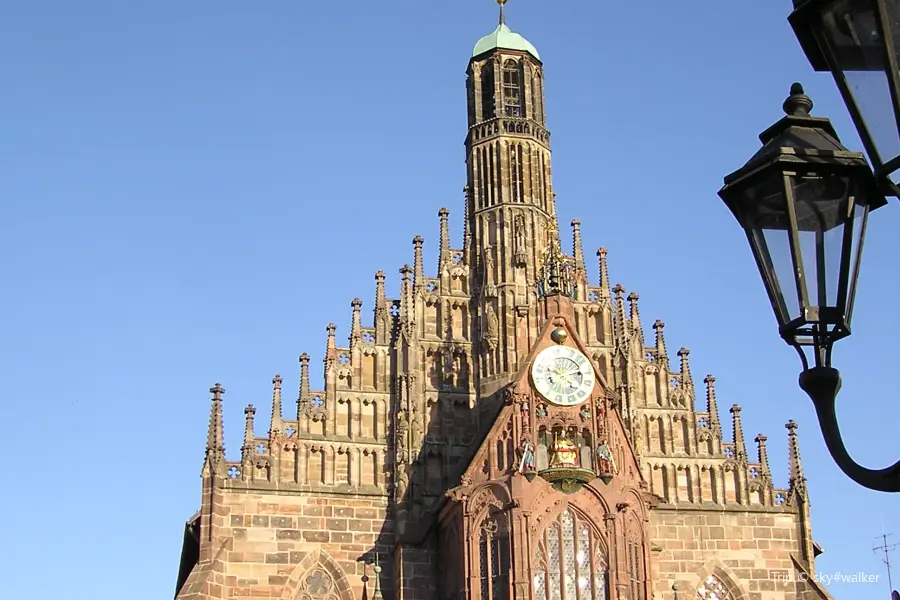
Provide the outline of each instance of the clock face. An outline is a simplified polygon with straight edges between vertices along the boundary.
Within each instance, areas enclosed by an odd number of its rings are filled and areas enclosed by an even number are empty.
[[[539,353],[533,363],[531,371],[534,385],[538,392],[551,403],[561,406],[574,406],[580,404],[589,398],[594,388],[595,376],[593,368],[588,358],[578,350],[567,346],[557,345],[548,348]]]

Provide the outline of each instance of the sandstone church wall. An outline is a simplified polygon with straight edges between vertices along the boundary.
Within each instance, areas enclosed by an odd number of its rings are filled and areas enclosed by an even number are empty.
[[[698,589],[708,576],[713,575],[729,589],[736,588],[732,595],[750,600],[777,599],[791,600],[800,597],[797,587],[796,569],[792,555],[796,556],[800,545],[798,515],[789,513],[773,514],[771,508],[754,510],[741,507],[737,509],[727,508],[713,511],[658,508],[651,512],[648,532],[650,539],[654,541],[652,567],[653,580],[660,583],[655,591],[657,600],[672,600],[674,596],[670,582],[677,582],[680,598],[696,598]]]
[[[374,552],[380,552],[387,558],[393,547],[387,515],[387,498],[356,495],[316,495],[293,493],[262,494],[230,492],[225,495],[217,512],[224,514],[226,526],[220,535],[234,540],[226,556],[226,586],[232,589],[233,598],[282,598],[284,593],[292,594],[304,578],[304,567],[308,571],[319,565],[336,566],[336,579],[344,579],[355,600],[362,599],[362,575],[373,577]],[[313,550],[317,553],[317,561],[303,561]],[[386,572],[390,568],[387,559],[382,559]]]

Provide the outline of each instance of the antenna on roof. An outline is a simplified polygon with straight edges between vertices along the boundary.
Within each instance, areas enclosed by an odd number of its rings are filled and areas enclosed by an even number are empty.
[[[887,534],[885,533],[875,539],[880,539],[883,544],[873,547],[873,551],[877,553],[880,551],[883,553],[883,561],[887,568],[888,581],[889,587],[894,594],[898,593],[894,591],[891,579],[891,571],[890,552],[900,547],[900,543],[896,543],[888,544],[887,538],[893,534]]]

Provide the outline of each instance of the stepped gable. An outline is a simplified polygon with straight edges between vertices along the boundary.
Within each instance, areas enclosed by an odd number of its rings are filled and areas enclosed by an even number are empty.
[[[739,405],[731,405],[731,430],[726,439],[712,375],[695,384],[687,347],[670,355],[662,320],[650,321],[654,336],[645,335],[637,294],[611,282],[607,250],[596,251],[596,285],[586,262],[581,221],[571,221],[571,252],[563,252],[552,180],[543,65],[534,45],[509,29],[501,12],[500,27],[478,42],[467,68],[466,168],[460,246],[451,247],[450,211],[438,210],[437,264],[432,277],[425,272],[425,238],[413,236],[411,262],[398,268],[399,296],[387,298],[384,271],[377,272],[371,318],[359,298],[352,299],[346,338],[332,322],[325,327],[323,390],[310,389],[310,354],[301,354],[296,388],[277,375],[273,378],[267,435],[257,436],[256,406],[246,405],[240,456],[226,457],[223,415],[231,413],[222,384],[213,386],[201,480],[201,509],[186,522],[175,599],[278,598],[285,600],[563,600],[685,600],[792,600],[830,597],[815,581],[815,557],[823,551],[812,539],[808,485],[801,466],[796,423],[787,423],[789,482],[777,487],[771,473],[766,435],[755,435],[756,457],[749,456]],[[295,402],[282,394],[297,389]]]

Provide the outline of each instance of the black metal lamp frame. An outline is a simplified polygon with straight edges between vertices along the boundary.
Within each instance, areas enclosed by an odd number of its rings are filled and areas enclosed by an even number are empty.
[[[813,402],[826,445],[839,468],[851,479],[866,488],[888,492],[900,492],[900,461],[885,469],[875,470],[862,467],[851,458],[842,439],[834,405],[841,386],[840,374],[831,364],[833,343],[850,335],[850,324],[868,213],[886,203],[863,155],[843,148],[829,119],[809,116],[812,102],[795,83],[783,107],[787,115],[759,136],[764,146],[740,169],[727,176],[719,193],[746,233],[776,317],[781,337],[798,352],[804,368],[798,382]],[[828,234],[837,233],[838,272],[828,270]],[[777,263],[778,239],[789,248],[785,263]],[[815,239],[812,251],[801,243],[801,234]]]
[[[794,10],[787,18],[812,67],[819,72],[831,72],[874,169],[876,178],[883,194],[900,198],[900,188],[890,177],[900,170],[900,145],[889,154],[879,150],[873,132],[880,127],[892,127],[900,142],[900,60],[897,53],[900,48],[900,35],[896,39],[892,29],[898,29],[900,17],[895,0],[794,0]],[[878,123],[868,119],[860,105],[847,78],[847,72],[883,72],[892,113],[892,123]],[[835,40],[840,36],[847,42],[843,46]],[[867,17],[857,19],[857,23],[850,17]]]

